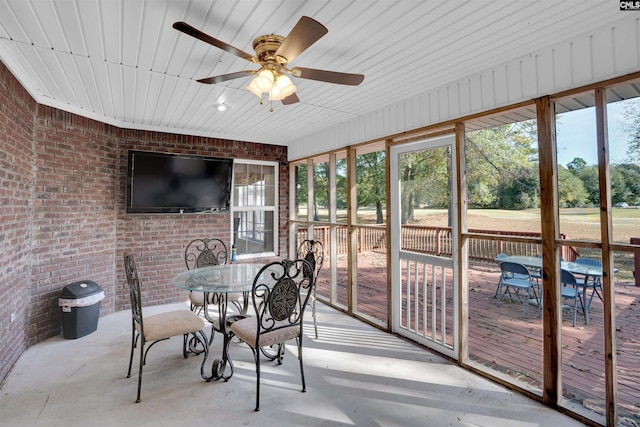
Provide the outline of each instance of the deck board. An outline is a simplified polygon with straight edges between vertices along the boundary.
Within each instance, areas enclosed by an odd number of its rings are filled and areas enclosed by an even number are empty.
[[[524,314],[524,304],[505,301],[498,308],[495,293],[499,272],[496,266],[471,265],[469,271],[469,350],[470,358],[492,370],[511,376],[515,383],[522,381],[529,387],[542,388],[543,347],[542,336],[542,320],[537,315],[537,307],[530,305],[528,314]],[[562,379],[565,398],[582,405],[600,414],[604,413],[605,403],[603,308],[602,302],[595,296],[589,313],[590,324],[586,325],[579,305],[576,327],[572,327],[572,310],[563,310],[562,339]],[[616,335],[618,390],[619,415],[637,420],[640,416],[640,288],[631,283],[620,282],[615,285],[616,305]],[[384,255],[379,253],[359,254],[357,297],[359,312],[387,322],[387,272],[386,263],[380,261]],[[328,283],[326,278],[319,278],[318,294],[328,296]],[[346,301],[346,287],[339,287],[340,301]],[[447,309],[447,325],[452,325],[452,311]]]

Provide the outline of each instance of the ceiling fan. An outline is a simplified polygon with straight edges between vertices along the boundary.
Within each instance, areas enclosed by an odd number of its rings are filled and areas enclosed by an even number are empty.
[[[284,105],[296,103],[299,99],[295,92],[296,88],[287,74],[293,77],[346,85],[358,85],[364,80],[364,75],[336,72],[303,67],[287,68],[288,64],[328,32],[327,28],[310,17],[302,16],[287,37],[272,34],[257,37],[253,42],[254,56],[206,34],[184,22],[174,22],[173,28],[255,64],[260,66],[255,70],[245,70],[227,74],[198,79],[199,83],[214,84],[251,75],[256,75],[247,88],[262,100],[263,94],[267,92],[269,100],[281,100]]]

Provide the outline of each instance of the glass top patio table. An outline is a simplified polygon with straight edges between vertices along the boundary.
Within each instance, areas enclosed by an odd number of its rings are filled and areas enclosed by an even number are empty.
[[[224,294],[238,292],[250,292],[255,278],[265,264],[225,264],[198,268],[177,274],[173,279],[174,286],[183,289],[191,291],[208,292]]]
[[[213,360],[211,371],[211,375],[207,375],[201,368],[201,375],[207,381],[223,379],[228,381],[233,374],[233,363],[229,355],[228,349],[233,334],[228,328],[229,324],[236,320],[246,317],[247,302],[256,276],[264,266],[264,264],[225,264],[198,268],[178,273],[172,280],[174,286],[183,289],[196,292],[204,292],[213,294],[213,298],[204,298],[203,315],[211,323],[214,330],[220,332],[224,339],[221,358]],[[232,315],[227,315],[228,300],[227,295],[231,293],[244,293],[244,309],[240,314]],[[208,309],[210,304],[217,305],[218,316],[214,318]],[[262,274],[268,274],[268,269]]]

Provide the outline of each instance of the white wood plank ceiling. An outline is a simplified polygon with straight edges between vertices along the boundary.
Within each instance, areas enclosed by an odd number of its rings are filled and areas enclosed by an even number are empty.
[[[306,136],[426,91],[597,28],[607,28],[628,12],[620,12],[616,0],[523,1],[327,0],[146,0],[0,0],[0,58],[38,102],[125,128],[144,129],[288,145]],[[353,87],[293,78],[301,102],[286,106],[274,101],[273,112],[245,89],[252,77],[241,78],[216,85],[199,84],[196,79],[250,69],[253,64],[173,29],[171,24],[181,20],[245,52],[253,53],[252,42],[257,36],[268,34],[287,35],[301,16],[308,16],[324,24],[330,32],[295,59],[291,65],[366,75],[363,84]],[[222,113],[211,107],[221,101],[232,108]]]

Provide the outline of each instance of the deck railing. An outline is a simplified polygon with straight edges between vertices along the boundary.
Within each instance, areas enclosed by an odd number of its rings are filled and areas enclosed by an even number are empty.
[[[473,229],[468,232],[476,234],[505,235],[504,240],[494,238],[490,239],[474,238],[469,241],[469,260],[477,262],[493,262],[498,254],[537,256],[541,253],[541,245],[530,242],[516,242],[508,240],[508,236],[527,237],[541,237],[541,233],[529,232],[482,230]],[[402,225],[402,250],[448,257],[452,256],[452,234],[450,227],[434,227],[414,225]],[[368,226],[358,227],[358,252],[377,251],[386,251],[386,226]],[[337,239],[337,254],[347,254],[347,226],[335,226]],[[330,226],[314,226],[314,239],[324,242],[330,242]],[[568,261],[574,261],[579,255],[577,249],[567,246],[562,246],[562,257]],[[298,243],[307,238],[307,229],[303,226],[298,226]],[[561,234],[561,239],[566,239],[566,236]]]

